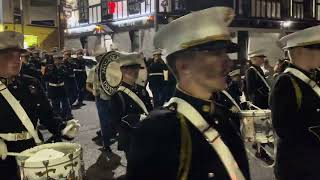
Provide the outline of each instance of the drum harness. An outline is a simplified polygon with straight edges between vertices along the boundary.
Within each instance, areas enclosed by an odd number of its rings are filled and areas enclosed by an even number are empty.
[[[312,88],[312,89],[318,96],[320,99],[320,88],[315,81],[312,80],[307,76],[303,73],[297,69],[293,68],[287,68],[285,71],[285,73],[289,73],[301,80]]]
[[[137,95],[132,91],[130,89],[123,86],[119,86],[118,91],[123,92],[129,96],[144,112],[145,115],[148,115],[149,113],[145,105],[141,99],[140,99],[138,95]],[[120,93],[119,96],[121,100],[123,106],[122,108],[124,112],[125,109],[125,102],[122,95]],[[127,121],[123,120],[125,117],[123,117],[121,121],[126,124],[130,127],[133,128],[137,128],[130,125]],[[140,122],[142,122],[143,118],[140,118]]]
[[[210,145],[215,151],[218,155],[221,161],[226,169],[230,179],[235,180],[245,180],[245,179],[238,165],[228,147],[224,143],[221,138],[218,132],[208,124],[202,116],[194,107],[184,100],[177,97],[172,97],[169,102],[164,105],[164,107],[168,107],[172,104],[176,104],[177,106],[176,110],[180,116],[181,134],[180,163],[178,175],[180,180],[186,180],[189,172],[191,160],[191,152],[192,150],[191,139],[187,124],[185,119],[188,119],[203,135],[207,140]]]
[[[311,79],[306,75],[299,70],[294,68],[290,68],[290,67],[283,72],[288,73],[289,73],[296,77],[311,87],[313,91],[317,94],[318,98],[320,98],[320,88],[316,82]],[[301,90],[297,83],[298,82],[295,82],[293,78],[291,78],[292,82],[293,82],[296,93],[297,98],[298,110],[299,110],[301,106],[301,102],[302,96]],[[313,126],[308,128],[309,130],[309,132],[313,133],[319,140],[320,138],[317,132],[316,134],[317,128],[318,130],[320,126]]]
[[[19,102],[12,94],[8,89],[5,84],[3,84],[0,80],[0,92],[3,97],[4,97],[11,107],[20,120],[27,130],[29,132],[15,133],[0,134],[0,137],[8,141],[14,141],[30,139],[32,137],[38,145],[42,143],[34,126],[24,109]]]
[[[225,96],[229,98],[229,99],[235,106],[239,111],[240,113],[241,109],[239,105],[238,105],[234,99],[227,91],[223,90],[222,93],[226,95]]]
[[[269,90],[269,93],[271,91],[271,87],[270,86],[266,80],[255,67],[251,66],[250,68],[254,70],[260,78],[264,83]]]

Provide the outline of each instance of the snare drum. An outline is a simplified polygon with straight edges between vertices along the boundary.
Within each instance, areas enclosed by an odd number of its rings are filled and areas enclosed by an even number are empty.
[[[248,142],[265,143],[274,142],[271,117],[271,111],[269,110],[245,110],[240,112],[242,117],[241,120],[242,130],[242,134],[244,138],[245,141]]]
[[[48,160],[36,162],[32,162],[26,161],[29,157],[16,157],[17,161],[20,171],[21,179],[24,180],[68,180],[82,180],[84,176],[84,169],[82,157],[82,149],[80,144],[71,143],[63,142],[58,142],[60,143],[45,144],[23,151],[22,154],[24,153],[33,154],[41,150],[46,149],[52,149],[64,153],[64,157],[55,158]]]

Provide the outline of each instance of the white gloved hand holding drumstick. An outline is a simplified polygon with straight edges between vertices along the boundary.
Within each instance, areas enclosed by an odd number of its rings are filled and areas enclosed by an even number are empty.
[[[67,125],[66,126],[62,131],[62,135],[67,137],[70,138],[74,138],[76,137],[78,133],[80,128],[80,123],[79,125],[78,120],[76,120],[72,119],[72,120],[67,121]]]
[[[7,156],[8,151],[7,146],[2,138],[1,140],[0,138],[0,156],[2,160],[5,160]]]

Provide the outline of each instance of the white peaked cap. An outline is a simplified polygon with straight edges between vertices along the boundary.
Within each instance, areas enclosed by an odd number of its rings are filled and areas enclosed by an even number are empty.
[[[267,56],[265,55],[266,53],[267,52],[263,49],[258,49],[253,51],[252,51],[248,53],[248,57],[250,58],[262,56]]]
[[[140,54],[136,52],[131,53],[125,52],[119,52],[119,60],[121,68],[123,66],[140,65],[143,63],[143,56]]]
[[[226,7],[214,7],[191,13],[177,19],[173,21],[167,25],[161,28],[156,34],[154,40],[154,46],[163,50],[162,53],[165,57],[176,52],[193,47],[204,44],[217,41],[230,41],[231,38],[228,26],[232,21],[234,17],[234,12],[232,8]]]
[[[320,25],[316,26],[299,31],[296,32],[283,37],[283,38],[280,39],[280,43],[284,45],[284,49],[286,49],[294,47],[302,47],[312,45],[320,44]]]

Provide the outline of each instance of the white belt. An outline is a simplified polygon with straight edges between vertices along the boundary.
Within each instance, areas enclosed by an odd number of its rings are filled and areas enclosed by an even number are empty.
[[[74,69],[75,72],[85,72],[85,70],[83,69]]]
[[[150,73],[149,76],[154,76],[165,75],[163,73]]]
[[[59,87],[64,86],[64,82],[57,84],[53,83],[49,83],[48,85],[54,87]]]
[[[1,138],[7,141],[15,141],[26,140],[31,139],[33,138],[31,134],[28,132],[24,131],[21,133],[0,133],[0,138]]]

